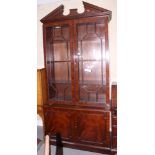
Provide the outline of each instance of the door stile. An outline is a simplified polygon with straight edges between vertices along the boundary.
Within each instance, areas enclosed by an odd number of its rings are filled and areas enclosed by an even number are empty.
[[[76,78],[75,74],[76,76],[75,69],[75,49],[74,45],[75,47],[74,39],[75,41],[74,28],[74,22],[72,19],[69,23],[70,35],[70,48],[71,62],[71,76],[72,90],[72,101],[74,105],[76,102],[76,85],[75,80],[76,82]]]
[[[74,88],[75,92],[75,103],[77,104],[79,101],[79,70],[78,55],[78,48],[77,41],[78,43],[77,38],[77,34],[76,23],[74,19],[73,22],[73,37],[74,35],[73,40],[73,52],[74,66],[74,78],[75,76],[74,80],[74,84],[75,90]]]

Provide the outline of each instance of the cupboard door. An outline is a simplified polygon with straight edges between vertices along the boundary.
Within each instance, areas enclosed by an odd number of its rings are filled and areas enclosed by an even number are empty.
[[[82,20],[76,23],[76,40],[77,44],[76,45],[77,51],[76,56],[77,54],[77,61],[78,67],[77,65],[78,71],[78,87],[79,101],[81,102],[102,103],[106,103],[106,97],[107,83],[106,74],[108,74],[106,68],[106,57],[107,59],[106,50],[106,25],[103,20],[82,21]]]
[[[109,114],[106,112],[101,112],[101,113],[89,111],[82,111],[77,114],[78,115],[77,128],[78,135],[77,137],[79,142],[84,143],[96,144],[98,145],[100,144],[102,146],[109,146]]]
[[[50,133],[53,138],[59,137],[63,140],[71,140],[72,138],[73,119],[73,112],[67,110],[61,109],[53,109],[48,111],[47,111],[45,116],[46,126],[46,133]]]
[[[67,24],[56,24],[58,25],[51,26],[46,28],[46,63],[47,69],[48,85],[49,99],[51,100],[55,100],[59,101],[62,100],[69,101],[72,99],[71,76],[71,56],[70,45],[71,41],[70,36],[70,26]]]

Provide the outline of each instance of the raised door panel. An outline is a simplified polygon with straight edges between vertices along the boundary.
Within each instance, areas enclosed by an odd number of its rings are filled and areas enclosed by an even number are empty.
[[[50,133],[50,134],[52,138],[56,138],[56,136],[58,136],[63,140],[71,140],[72,136],[72,130],[73,118],[72,120],[73,116],[73,113],[67,110],[57,109],[53,109],[48,111],[47,111],[45,116],[46,126],[46,133]]]
[[[78,120],[77,124],[78,136],[78,140],[79,142],[88,143],[104,146],[109,146],[109,114],[106,112],[95,112],[87,111],[83,111],[79,113],[78,114]]]

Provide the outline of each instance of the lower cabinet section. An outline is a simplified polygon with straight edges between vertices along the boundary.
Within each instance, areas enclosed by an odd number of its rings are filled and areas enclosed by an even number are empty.
[[[51,142],[55,142],[55,144],[57,139],[61,140],[63,145],[68,146],[72,148],[76,148],[81,149],[88,148],[85,150],[88,150],[98,152],[103,152],[105,149],[105,152],[110,151],[110,145],[109,124],[109,112],[107,111],[91,110],[82,109],[76,110],[77,109],[57,108],[47,108],[45,111],[45,132],[46,134],[50,134],[51,138]],[[102,151],[97,151],[97,150],[101,150]]]

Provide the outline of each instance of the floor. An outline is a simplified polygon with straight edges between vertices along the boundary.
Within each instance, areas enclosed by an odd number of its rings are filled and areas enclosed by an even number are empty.
[[[67,148],[57,147],[56,149],[56,146],[51,145],[51,155],[106,155],[104,154],[103,154],[91,152],[78,150]],[[37,126],[37,137],[42,140],[43,140],[43,127],[41,126]],[[42,143],[39,148],[37,152],[37,155],[44,155],[44,143]]]
[[[56,147],[51,145],[51,155],[106,155],[104,154],[103,154],[91,152],[78,150],[67,148],[60,148],[56,149]],[[44,155],[44,143],[40,148],[37,154],[38,155]]]

